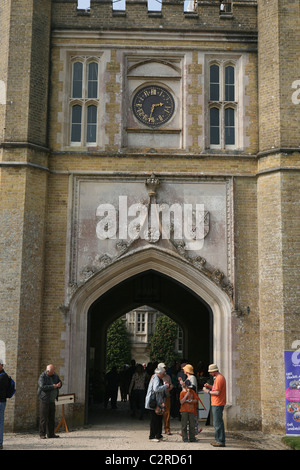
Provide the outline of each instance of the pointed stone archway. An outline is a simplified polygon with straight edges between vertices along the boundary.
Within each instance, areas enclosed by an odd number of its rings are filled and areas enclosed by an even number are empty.
[[[231,323],[232,305],[229,297],[223,289],[195,267],[181,257],[157,248],[158,247],[150,247],[124,256],[91,277],[84,285],[77,289],[70,302],[66,317],[66,349],[64,353],[66,361],[66,367],[64,371],[65,381],[68,391],[76,394],[77,408],[84,422],[84,410],[86,399],[86,377],[88,334],[88,313],[92,304],[104,294],[117,285],[130,278],[146,271],[153,271],[169,277],[184,286],[200,298],[210,307],[213,317],[213,361],[217,363],[226,377],[228,385],[227,390],[227,401],[230,406],[233,402],[232,387],[232,356]]]
[[[107,332],[112,323],[118,318],[130,311],[146,305],[166,315],[182,328],[182,357],[187,358],[189,362],[196,367],[201,362],[205,368],[212,360],[212,340],[213,322],[211,309],[200,297],[177,281],[157,271],[149,270],[131,277],[113,287],[94,302],[89,309],[88,330],[88,351],[92,352],[91,362],[88,357],[87,373],[100,373],[107,370],[106,363]],[[167,358],[160,357],[164,362]],[[140,336],[142,342],[144,337]]]

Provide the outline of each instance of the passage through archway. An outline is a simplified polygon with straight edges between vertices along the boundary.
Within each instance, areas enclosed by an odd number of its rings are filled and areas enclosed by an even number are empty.
[[[88,373],[101,373],[105,370],[106,348],[106,333],[108,328],[114,320],[131,310],[145,304],[158,310],[173,319],[183,329],[183,357],[188,358],[188,361],[196,366],[200,361],[204,364],[211,363],[213,347],[213,322],[211,309],[201,298],[185,286],[166,275],[151,270],[129,278],[112,288],[96,300],[89,309],[89,335],[88,350],[93,350],[93,372],[90,361],[87,367]],[[88,362],[91,357],[88,353]]]
[[[77,289],[70,301],[66,314],[67,361],[65,371],[65,383],[68,391],[76,394],[76,421],[83,423],[86,408],[88,392],[87,370],[88,362],[87,358],[91,327],[88,321],[91,317],[92,306],[97,304],[98,300],[104,302],[109,298],[109,292],[118,292],[111,290],[119,286],[126,287],[126,282],[135,278],[139,275],[151,271],[165,276],[171,280],[173,286],[181,286],[201,300],[212,311],[211,336],[212,361],[217,363],[227,378],[227,401],[231,406],[234,401],[232,390],[232,341],[231,337],[232,303],[226,292],[215,282],[194,266],[180,257],[168,252],[153,247],[149,247],[119,259],[94,275],[90,279]],[[111,322],[136,305],[132,300],[127,302],[126,308],[120,310],[120,304],[115,308],[117,299],[111,297],[111,304],[107,303],[107,307],[111,313],[104,318],[103,325],[99,339],[102,343],[106,340],[104,332]],[[167,304],[165,314],[174,315],[171,311],[170,303]],[[191,334],[195,334],[196,328],[192,327]],[[169,301],[175,303],[169,295]],[[152,299],[151,305],[156,304]],[[185,310],[184,315],[190,314]]]

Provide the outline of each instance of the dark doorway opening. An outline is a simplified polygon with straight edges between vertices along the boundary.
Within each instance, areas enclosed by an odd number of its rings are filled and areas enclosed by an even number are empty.
[[[183,341],[184,347],[183,356],[196,368],[200,361],[206,366],[211,362],[213,353],[213,318],[211,309],[199,296],[182,284],[172,278],[155,271],[147,271],[130,278],[115,286],[95,301],[89,309],[88,322],[87,383],[87,395],[89,399],[86,405],[86,417],[88,421],[89,406],[92,402],[93,384],[95,376],[101,377],[105,371],[106,363],[106,333],[112,322],[129,311],[137,308],[145,304],[158,310],[173,319],[183,330]]]

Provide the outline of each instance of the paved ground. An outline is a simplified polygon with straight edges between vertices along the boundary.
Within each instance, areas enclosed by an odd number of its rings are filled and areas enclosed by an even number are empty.
[[[139,455],[139,451],[150,451],[155,454],[164,451],[172,451],[172,454],[195,451],[212,450],[218,451],[239,450],[270,450],[274,451],[283,450],[290,450],[282,444],[280,435],[265,435],[259,432],[241,432],[237,433],[227,432],[226,448],[214,448],[210,444],[214,439],[214,431],[212,426],[203,426],[203,430],[197,437],[197,443],[183,443],[180,434],[180,421],[176,419],[171,419],[171,429],[172,435],[166,436],[164,440],[158,443],[149,441],[149,419],[147,415],[143,421],[131,417],[126,404],[121,404],[117,410],[105,409],[100,405],[91,417],[90,425],[76,429],[70,429],[68,434],[62,427],[58,433],[61,438],[41,440],[36,432],[4,434],[4,450],[101,450],[109,453],[113,452],[117,455],[118,451],[134,451],[132,455]]]

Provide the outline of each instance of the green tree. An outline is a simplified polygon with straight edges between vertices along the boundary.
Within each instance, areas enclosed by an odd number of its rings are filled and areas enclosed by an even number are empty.
[[[149,347],[150,351],[150,360],[154,362],[156,361],[160,362],[165,361],[166,365],[170,365],[178,358],[178,354],[175,350],[175,343],[177,336],[177,324],[173,320],[163,314],[162,316],[158,317],[155,328],[155,331],[151,338]]]
[[[131,346],[129,336],[124,319],[121,317],[113,322],[108,330],[107,335],[107,347],[106,370],[107,372],[112,369],[113,366],[116,366],[119,371],[124,364],[129,364],[131,359]]]

